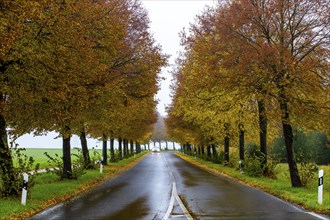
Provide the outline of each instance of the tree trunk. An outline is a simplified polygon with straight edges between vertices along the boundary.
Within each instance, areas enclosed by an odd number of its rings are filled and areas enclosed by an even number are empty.
[[[259,122],[260,134],[260,151],[263,155],[262,156],[263,158],[261,162],[263,167],[266,167],[267,163],[267,121],[265,105],[263,100],[259,100],[257,101],[258,105]],[[267,172],[266,169],[265,172]]]
[[[175,144],[176,143],[172,142],[173,146],[173,150],[177,150],[175,148]]]
[[[199,158],[201,155],[201,146],[198,146],[197,150],[197,154]]]
[[[201,148],[201,154],[204,159],[205,150],[204,152],[204,145],[202,145]]]
[[[159,147],[161,151],[161,141],[159,139]]]
[[[127,140],[125,139],[123,139],[123,158],[127,158]]]
[[[102,149],[102,159],[103,157],[102,163],[103,165],[107,165],[107,137],[104,133],[102,139],[103,144]]]
[[[212,151],[212,156],[213,158],[217,158],[217,153],[216,148],[214,144],[211,145]]]
[[[87,170],[88,169],[92,167],[91,164],[90,157],[87,144],[86,134],[84,128],[80,134],[80,139],[81,145],[84,161],[84,166]]]
[[[111,162],[115,162],[115,158],[114,145],[114,138],[110,138],[110,160]]]
[[[209,145],[207,145],[207,160],[211,160],[211,155],[212,157],[211,152],[211,146]]]
[[[227,162],[228,164],[229,160],[229,148],[230,144],[229,131],[229,126],[231,126],[227,123],[225,123],[224,126],[225,133],[224,142],[224,158],[225,162]]]
[[[192,145],[189,143],[187,143],[187,149],[188,155],[192,155]]]
[[[123,140],[124,152],[124,158],[128,158],[128,140],[126,139]]]
[[[72,179],[72,171],[71,154],[71,144],[70,146],[71,135],[69,134],[70,128],[68,127],[66,127],[63,136],[63,170],[62,179]]]
[[[224,139],[224,158],[225,162],[229,162],[229,153],[230,139],[228,135],[226,135]]]
[[[293,130],[291,125],[290,124],[290,117],[287,103],[286,98],[284,94],[284,92],[283,91],[280,97],[281,98],[280,103],[280,108],[282,112],[282,119],[283,133],[286,147],[288,164],[289,166],[290,176],[292,187],[301,187],[302,185],[298,170],[297,165],[294,159],[293,146]]]
[[[133,140],[130,140],[130,155],[133,156],[134,154],[134,144]]]
[[[125,139],[124,144],[126,153],[126,157],[124,158],[128,158],[129,156],[129,143],[127,139]]]
[[[122,148],[122,138],[119,138],[118,141],[118,145],[119,157],[118,155],[119,160],[122,160],[123,159]]]
[[[245,125],[241,124],[239,126],[239,158],[242,162],[244,159],[244,134],[245,136],[244,126]]]
[[[6,124],[4,117],[0,113],[0,172],[1,180],[3,183],[3,190],[4,196],[14,196],[18,195],[18,193],[13,186],[14,180],[15,180],[14,171],[13,173],[14,168],[12,158],[11,151],[9,148],[7,139]]]
[[[141,153],[141,147],[139,142],[137,140],[136,143],[136,152],[137,154]]]

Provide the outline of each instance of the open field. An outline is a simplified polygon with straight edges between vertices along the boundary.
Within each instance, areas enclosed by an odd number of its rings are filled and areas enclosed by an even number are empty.
[[[39,163],[40,165],[40,169],[49,168],[48,159],[44,153],[47,152],[50,156],[54,157],[56,153],[57,154],[61,157],[62,155],[62,149],[50,148],[27,148],[25,152],[24,150],[23,153],[34,158],[35,159],[35,163]],[[96,151],[100,153],[101,156],[101,149],[90,149],[89,151],[91,156],[93,155],[93,151]],[[75,148],[71,150],[71,153],[76,153],[79,151]],[[17,165],[17,163],[14,159],[14,164],[16,163]]]
[[[300,206],[308,210],[316,212],[322,214],[330,215],[330,166],[319,166],[319,168],[324,170],[323,202],[322,206],[317,202],[318,196],[318,179],[316,174],[311,184],[306,187],[299,188],[295,188],[291,187],[290,177],[287,164],[278,164],[276,167],[276,179],[269,178],[265,177],[250,177],[241,172],[237,169],[213,163],[209,161],[205,161],[201,159],[185,155],[180,153],[179,156],[187,161],[210,171],[216,174],[224,175],[230,178],[232,178],[247,185],[258,188],[264,191],[290,202]]]
[[[48,173],[42,173],[37,176],[35,186],[28,193],[28,198],[26,206],[20,205],[20,198],[0,199],[0,219],[20,219],[28,217],[38,212],[47,207],[66,200],[80,193],[85,191],[98,184],[107,178],[113,178],[133,166],[149,152],[142,152],[142,153],[130,158],[123,160],[117,163],[110,163],[104,167],[102,175],[99,170],[86,170],[86,174],[81,177],[77,180],[70,180],[60,181],[58,177],[54,174]],[[47,149],[38,150],[40,149],[32,150],[28,149],[28,154],[35,157],[37,163],[43,160],[43,150],[49,150]],[[60,153],[61,149],[53,149],[50,151],[46,151],[50,154]]]

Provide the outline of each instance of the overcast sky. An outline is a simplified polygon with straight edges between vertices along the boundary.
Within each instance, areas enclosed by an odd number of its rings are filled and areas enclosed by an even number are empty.
[[[180,39],[178,34],[184,27],[188,28],[190,23],[194,23],[194,17],[202,12],[206,5],[214,5],[216,1],[212,0],[201,0],[189,1],[179,0],[181,1],[173,0],[142,0],[143,5],[147,9],[151,23],[151,32],[158,44],[162,45],[163,52],[171,56],[170,60],[170,64],[173,65],[180,49]],[[33,135],[25,135],[16,140],[20,147],[31,148],[62,148],[62,139],[60,138],[54,139],[59,135],[54,132],[51,132],[46,136],[33,137]],[[171,100],[170,95],[171,74],[168,72],[173,68],[170,66],[163,69],[161,73],[162,78],[163,77],[167,79],[161,82],[161,89],[156,97],[159,99],[158,110],[161,115],[165,116],[165,106],[170,104]],[[99,149],[102,145],[100,141],[89,139],[88,142],[90,148],[98,146]],[[74,147],[80,147],[80,141],[77,136],[73,136],[71,140],[71,145]]]
[[[178,55],[179,49],[181,51],[179,33],[184,27],[188,29],[190,23],[194,23],[194,17],[202,12],[206,5],[210,6],[215,5],[216,1],[212,0],[193,0],[195,1],[183,0],[178,1],[176,0],[142,0],[144,6],[148,11],[151,24],[150,28],[158,44],[162,45],[163,52],[171,56],[170,60],[170,64],[173,65],[175,60]],[[156,97],[160,100],[157,108],[161,115],[165,116],[165,106],[170,104],[171,100],[169,87],[171,83],[171,74],[168,72],[173,68],[170,66],[163,69],[161,74],[166,80],[161,82],[161,89]]]

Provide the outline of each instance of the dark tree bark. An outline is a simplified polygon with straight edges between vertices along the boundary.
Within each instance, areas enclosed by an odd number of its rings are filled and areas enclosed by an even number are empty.
[[[141,153],[141,146],[139,142],[137,140],[136,143],[136,152],[137,154]]]
[[[186,148],[186,144],[185,143],[181,145],[181,149],[184,154],[186,154],[187,153]]]
[[[177,150],[175,148],[175,144],[176,143],[172,142],[173,146],[173,150]]]
[[[229,162],[229,148],[230,144],[229,131],[229,125],[230,124],[226,123],[224,125],[225,132],[224,143],[224,158],[225,162]]]
[[[168,150],[168,143],[169,142],[165,141],[166,145],[166,150]]]
[[[14,196],[18,195],[18,193],[13,186],[12,182],[13,183],[15,178],[13,170],[14,169],[11,152],[8,145],[6,129],[6,125],[5,118],[0,113],[0,174],[4,189],[3,190],[4,196]]]
[[[124,147],[125,145],[126,157],[127,159],[129,156],[129,142],[126,138],[124,143],[125,143]]]
[[[121,160],[123,159],[122,148],[122,138],[119,138],[118,141],[118,149],[119,153],[118,151],[119,155],[118,157],[120,161]]]
[[[207,160],[211,160],[212,155],[211,154],[211,146],[209,145],[207,145]]]
[[[229,162],[229,152],[230,140],[229,136],[226,135],[224,139],[224,160],[227,162]]]
[[[85,131],[84,128],[80,134],[80,139],[82,150],[84,161],[84,167],[87,169],[92,168],[91,164],[90,157],[87,144],[87,140]]]
[[[107,165],[107,136],[104,134],[103,133],[102,140],[103,143],[102,148],[102,159],[103,157],[102,163],[103,165]]]
[[[244,144],[245,145],[244,141],[245,141],[244,137],[245,133],[244,126],[245,125],[241,124],[239,126],[239,156],[240,160],[242,160],[243,162],[244,158],[244,150],[245,152],[244,146],[245,148]]]
[[[133,156],[134,154],[134,144],[133,140],[130,140],[130,156]]]
[[[125,139],[123,139],[123,157],[125,158],[129,157],[127,155],[127,140]]]
[[[115,159],[114,144],[114,138],[110,138],[110,160],[111,162],[115,162],[116,160]]]
[[[187,143],[186,146],[188,155],[192,155],[192,145],[189,143]]]
[[[259,123],[260,133],[260,151],[262,154],[262,156],[263,158],[261,162],[263,167],[266,167],[267,163],[267,120],[266,113],[265,104],[263,100],[259,100],[257,101],[258,105]],[[267,172],[266,169],[265,172]]]
[[[286,147],[288,164],[289,166],[290,176],[292,187],[301,187],[302,185],[298,170],[297,165],[294,159],[293,144],[293,130],[291,125],[290,124],[290,116],[286,99],[286,97],[283,91],[280,95],[280,108],[282,112],[282,122],[284,139]]]
[[[62,179],[72,179],[72,172],[71,153],[71,142],[70,144],[71,139],[70,128],[66,126],[64,134],[62,135],[63,137],[63,146],[62,151],[63,149],[63,170]]]
[[[217,154],[216,147],[213,143],[211,146],[212,150],[212,156],[213,158],[217,158]]]
[[[203,157],[204,158],[205,153],[203,144],[201,147],[201,154]]]
[[[126,148],[126,157],[127,159],[130,155],[129,146],[129,142],[126,138],[126,142],[125,140],[126,144],[125,142]]]

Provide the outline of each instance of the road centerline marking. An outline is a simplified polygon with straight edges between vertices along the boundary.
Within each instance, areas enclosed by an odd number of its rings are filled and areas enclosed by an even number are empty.
[[[186,208],[185,206],[178,195],[176,187],[176,183],[174,181],[173,184],[173,189],[174,193],[173,193],[176,199],[179,204],[185,215],[188,220],[193,220],[193,219],[189,212]]]
[[[174,188],[175,186],[173,181],[172,188],[172,192],[169,205],[166,213],[164,217],[163,216],[163,220],[167,220],[169,217],[173,209],[174,203],[174,197],[175,199],[174,192]]]
[[[189,212],[178,195],[176,186],[175,177],[173,173],[170,168],[166,158],[164,154],[162,154],[164,160],[167,168],[169,172],[170,176],[172,176],[173,181],[172,184],[172,191],[169,205],[166,213],[162,220],[167,220],[170,216],[173,210],[175,200],[177,201],[183,212],[183,213],[188,220],[193,220],[193,219]]]
[[[163,218],[163,220],[167,220],[170,216],[173,210],[174,205],[174,201],[176,200],[181,208],[185,217],[189,220],[193,220],[193,217],[192,217],[187,209],[180,198],[177,192],[176,185],[176,184],[174,181],[172,184],[172,192],[170,201],[169,206],[165,215]]]

